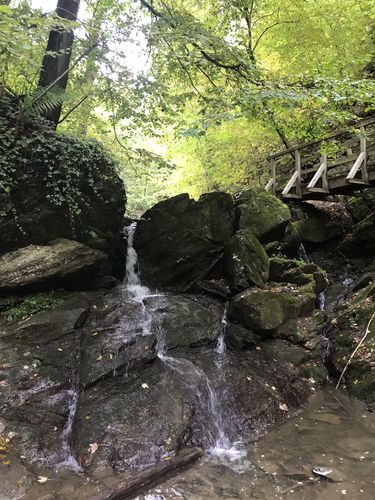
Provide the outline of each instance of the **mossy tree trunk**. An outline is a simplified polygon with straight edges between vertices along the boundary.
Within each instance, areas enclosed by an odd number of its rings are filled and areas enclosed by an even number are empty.
[[[66,31],[57,26],[50,31],[47,45],[41,68],[39,82],[39,87],[47,87],[56,82],[55,86],[64,91],[67,86],[69,74],[67,71],[69,67],[74,38],[73,30]],[[58,0],[57,5],[56,12],[59,17],[73,21],[77,20],[78,10],[79,10],[80,0]],[[59,121],[61,113],[62,105],[57,105],[54,109],[46,114],[46,118],[53,122],[56,128]]]

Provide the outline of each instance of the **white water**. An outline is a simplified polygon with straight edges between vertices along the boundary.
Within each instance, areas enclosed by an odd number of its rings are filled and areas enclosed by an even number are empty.
[[[196,396],[198,411],[204,420],[202,426],[205,432],[202,445],[206,448],[207,455],[229,465],[235,470],[241,473],[248,464],[244,459],[246,452],[238,448],[237,443],[233,443],[228,435],[228,422],[219,397],[204,371],[187,359],[173,357],[168,355],[164,332],[158,327],[156,332],[157,342],[157,353],[160,360],[174,372],[180,378],[182,383]],[[134,236],[136,229],[136,222],[128,226],[128,236],[125,285],[127,290],[132,294],[134,300],[144,303],[145,298],[155,296],[164,296],[159,294],[154,294],[146,287],[141,285],[137,252],[134,248]],[[227,323],[227,305],[226,303],[223,314],[220,333],[215,350],[217,354],[221,355],[226,351],[225,338]],[[151,317],[144,306],[142,319],[145,329],[150,329],[152,324]]]
[[[225,305],[222,318],[221,321],[221,331],[217,341],[217,344],[215,349],[216,353],[221,354],[222,354],[226,351],[225,336],[228,324],[227,317],[228,302],[226,302]]]
[[[143,302],[143,299],[150,295],[150,291],[149,288],[141,285],[138,261],[138,256],[136,251],[134,247],[134,236],[136,229],[137,225],[136,221],[128,226],[127,231],[127,248],[126,267],[125,280],[126,288],[131,294],[134,300],[138,302]]]
[[[310,261],[305,248],[303,244],[301,243],[298,250],[298,255],[299,259],[304,261],[306,263],[310,263]]]
[[[56,465],[57,469],[62,468],[66,468],[78,473],[82,472],[82,469],[78,463],[73,455],[72,446],[72,429],[77,407],[79,395],[76,387],[69,390],[68,393],[70,400],[68,408],[68,416],[67,421],[61,435],[62,443],[62,450],[65,456],[64,460]]]

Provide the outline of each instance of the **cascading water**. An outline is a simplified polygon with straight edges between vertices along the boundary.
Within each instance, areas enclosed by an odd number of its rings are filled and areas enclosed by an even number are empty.
[[[196,396],[200,414],[204,420],[201,424],[205,434],[202,439],[202,444],[206,449],[207,454],[231,465],[241,473],[248,464],[244,459],[247,453],[238,448],[236,444],[232,442],[228,435],[229,420],[226,419],[226,414],[221,403],[219,396],[215,390],[205,372],[189,360],[182,358],[176,358],[168,355],[165,337],[163,332],[159,326],[156,330],[158,356],[161,361],[181,378],[182,383]],[[125,289],[131,293],[134,300],[144,303],[145,298],[155,296],[147,287],[142,286],[139,273],[138,257],[133,245],[136,228],[136,222],[128,226],[128,239],[125,284]],[[227,306],[226,304],[221,322],[220,332],[215,350],[216,354],[221,355],[225,352],[225,335],[227,324]],[[144,322],[151,329],[151,318],[144,307],[143,312]]]
[[[82,472],[82,469],[73,454],[72,437],[72,432],[74,420],[76,414],[79,397],[79,391],[78,387],[79,383],[79,377],[80,365],[78,355],[77,358],[73,375],[72,387],[67,392],[69,398],[68,413],[67,420],[61,435],[61,446],[64,456],[63,461],[57,464],[55,468],[66,468],[78,473]]]
[[[298,255],[299,259],[304,261],[306,263],[310,263],[310,261],[305,248],[303,244],[301,243],[298,250]]]
[[[228,323],[227,318],[228,303],[226,301],[225,305],[222,318],[221,321],[221,331],[217,341],[217,344],[215,350],[217,354],[222,354],[224,353],[226,349],[225,338],[226,331]]]
[[[136,251],[134,247],[134,237],[137,226],[137,222],[134,222],[128,226],[127,231],[127,252],[126,263],[125,284],[126,288],[133,296],[134,300],[142,302],[144,298],[148,296],[150,292],[149,288],[141,285],[139,271],[138,256]]]

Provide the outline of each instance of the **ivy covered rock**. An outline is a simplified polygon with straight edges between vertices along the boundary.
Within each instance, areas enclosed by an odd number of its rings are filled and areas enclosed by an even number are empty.
[[[239,225],[240,229],[250,229],[255,236],[263,243],[274,241],[282,238],[285,232],[286,227],[291,219],[290,211],[287,205],[280,201],[280,199],[263,189],[249,189],[241,193],[236,200],[236,204],[239,215]]]
[[[306,288],[298,288],[291,285],[287,286],[272,286],[270,285],[262,289],[258,288],[251,288],[244,291],[234,297],[230,304],[228,312],[229,317],[257,333],[262,334],[269,334],[287,321],[302,316],[306,316],[312,313],[315,303],[316,296],[313,291]]]
[[[235,217],[232,197],[228,193],[214,192],[202,196],[198,201],[191,200],[188,194],[182,194],[168,199],[159,203],[146,212],[138,223],[134,241],[134,245],[137,251],[142,275],[142,281],[148,285],[185,288],[195,281],[206,276],[208,272],[222,256],[225,243],[233,235]]]
[[[96,278],[105,274],[109,269],[108,257],[105,253],[88,247],[77,242],[65,239],[58,239],[45,246],[31,245],[0,256],[0,292],[17,292],[25,290],[41,290],[49,288],[84,288],[94,283]]]
[[[0,233],[0,254],[31,244],[45,244],[57,238],[66,238],[78,241],[105,252],[113,262],[116,273],[121,276],[124,266],[124,256],[122,236],[123,217],[126,199],[123,183],[117,172],[115,163],[96,141],[81,140],[53,131],[40,117],[21,126],[18,117],[17,100],[2,93],[0,101]]]
[[[262,286],[267,282],[269,273],[269,259],[263,247],[249,229],[243,229],[236,232],[234,236],[229,241],[224,250],[225,262],[227,276],[232,290],[237,291],[243,290],[253,285]]]

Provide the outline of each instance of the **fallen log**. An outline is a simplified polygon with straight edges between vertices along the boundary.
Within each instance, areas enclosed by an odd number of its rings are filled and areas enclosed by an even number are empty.
[[[157,484],[159,484],[167,479],[172,475],[182,470],[199,458],[203,456],[203,450],[200,448],[187,448],[180,451],[179,454],[166,460],[162,461],[139,472],[127,480],[121,481],[113,486],[102,490],[86,498],[86,500],[126,500],[134,498],[140,493],[148,489]]]

